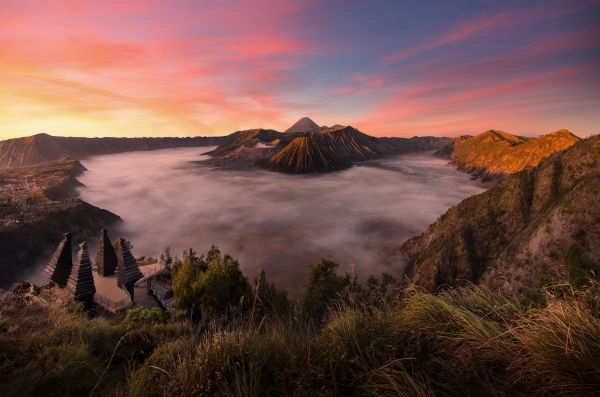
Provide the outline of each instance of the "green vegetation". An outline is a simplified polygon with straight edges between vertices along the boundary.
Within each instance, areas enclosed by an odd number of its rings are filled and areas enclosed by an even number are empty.
[[[593,277],[578,285],[562,284],[539,289],[536,299],[510,299],[479,286],[456,288],[435,295],[411,284],[400,289],[391,276],[370,277],[364,286],[348,274],[337,274],[338,264],[326,259],[312,266],[303,299],[293,304],[260,273],[252,287],[240,271],[237,261],[213,247],[204,258],[190,250],[173,266],[176,296],[187,301],[187,309],[203,315],[189,317],[185,310],[168,318],[156,309],[132,308],[123,315],[105,317],[84,312],[80,306],[69,302],[62,290],[24,286],[16,292],[0,294],[0,388],[8,395],[114,396],[213,395],[225,396],[384,395],[426,396],[471,395],[525,396],[536,395],[592,396],[600,388],[600,284]],[[575,244],[565,260],[570,261],[583,256]]]
[[[128,310],[125,317],[124,322],[125,327],[130,330],[138,328],[141,328],[145,325],[149,325],[161,323],[167,319],[167,315],[161,309],[157,307],[151,308],[133,307]]]
[[[173,290],[178,307],[186,311],[213,317],[225,315],[229,311],[238,309],[246,306],[250,296],[250,287],[248,281],[240,270],[238,262],[228,255],[222,256],[218,248],[213,246],[205,258],[198,258],[191,248],[184,256],[183,262],[175,263],[173,270]]]

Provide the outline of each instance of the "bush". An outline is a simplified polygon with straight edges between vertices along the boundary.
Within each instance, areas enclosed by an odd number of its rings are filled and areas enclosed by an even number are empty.
[[[125,326],[130,330],[140,328],[145,325],[150,325],[164,322],[166,319],[166,314],[160,308],[156,307],[147,309],[140,307],[135,307],[129,309],[126,314],[124,321]]]

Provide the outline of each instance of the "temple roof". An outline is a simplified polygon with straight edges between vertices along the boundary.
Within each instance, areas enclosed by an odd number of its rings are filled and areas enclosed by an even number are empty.
[[[129,246],[125,240],[121,238],[117,243],[116,247],[116,251],[118,262],[117,275],[118,273],[118,281],[120,285],[125,285],[136,281],[144,277],[139,269],[137,263],[130,250]]]
[[[53,281],[61,287],[64,287],[67,283],[72,267],[72,258],[71,237],[71,233],[65,233],[55,252],[45,269],[45,271],[49,276],[51,281]]]
[[[118,262],[116,253],[108,235],[108,231],[102,228],[96,259],[96,264],[98,268],[98,273],[103,276],[109,276],[114,274],[117,268]]]
[[[72,292],[76,299],[83,299],[87,297],[92,297],[96,291],[92,271],[92,266],[89,255],[86,242],[84,242],[79,245],[79,250],[66,286],[68,290]]]

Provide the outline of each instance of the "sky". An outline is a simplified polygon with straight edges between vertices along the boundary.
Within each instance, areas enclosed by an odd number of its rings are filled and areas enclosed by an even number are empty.
[[[301,116],[309,116],[321,125],[346,124],[375,136],[456,135],[478,133],[492,128],[532,136],[565,128],[583,137],[600,132],[600,1],[509,1],[289,0],[89,0],[0,0],[0,139],[43,133],[67,136],[177,136],[222,135],[238,130],[261,127],[284,130]]]

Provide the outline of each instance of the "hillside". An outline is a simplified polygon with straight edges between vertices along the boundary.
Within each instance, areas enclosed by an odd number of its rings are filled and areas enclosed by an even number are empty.
[[[35,165],[68,157],[78,159],[93,155],[110,154],[131,151],[141,151],[170,148],[220,145],[225,141],[224,137],[163,138],[92,138],[70,137],[59,137],[46,134],[39,134],[31,136],[0,141],[0,168],[17,167]]]
[[[584,289],[573,289],[567,283],[556,287],[536,301],[507,298],[477,285],[433,294],[414,287],[400,288],[392,281],[372,277],[368,287],[353,282],[353,276],[336,272],[337,264],[324,260],[312,266],[302,300],[290,300],[261,273],[251,285],[251,274],[242,274],[237,261],[214,248],[187,265],[177,261],[173,269],[196,267],[196,272],[186,271],[183,281],[179,269],[160,276],[159,282],[173,278],[188,286],[193,282],[208,287],[184,289],[202,296],[186,304],[178,287],[173,290],[177,305],[171,315],[155,308],[134,307],[115,315],[97,310],[84,311],[65,289],[20,284],[11,291],[0,291],[0,357],[0,388],[5,396],[313,396],[528,396],[596,396],[600,383],[600,364],[597,359],[600,346],[599,284],[595,279]],[[189,308],[204,305],[220,305],[225,315],[206,310],[199,320]],[[224,269],[214,278],[215,269]],[[227,288],[233,283],[241,289]]]
[[[458,137],[448,146],[442,148],[436,153],[450,158],[453,164],[463,170],[482,176],[486,179],[512,174],[537,165],[543,159],[558,151],[564,150],[580,140],[580,139],[568,131],[563,129],[550,134],[540,136],[536,138],[529,138],[513,135],[497,130],[490,130],[474,137]]]
[[[284,132],[287,133],[295,133],[316,132],[321,132],[321,127],[311,119],[308,117],[304,117],[300,119]]]
[[[85,168],[77,161],[62,161],[31,167],[25,167],[0,170],[0,285],[6,287],[7,280],[12,280],[35,263],[49,249],[61,239],[62,233],[69,231],[73,233],[79,241],[91,238],[101,229],[117,222],[120,218],[111,212],[98,208],[76,198],[75,188],[81,185],[76,178]]]
[[[265,168],[276,171],[300,174],[329,172],[346,169],[352,166],[352,162],[345,157],[339,155],[324,144],[315,135],[309,136],[298,137],[278,153],[261,163]]]
[[[461,285],[468,281],[479,282],[513,295],[551,280],[564,277],[567,271],[563,258],[568,247],[576,241],[587,250],[596,261],[600,260],[600,175],[600,136],[593,136],[545,159],[537,166],[509,176],[484,193],[467,199],[446,212],[424,233],[405,242],[401,249],[409,258],[408,271],[416,282],[432,290],[444,286]]]

